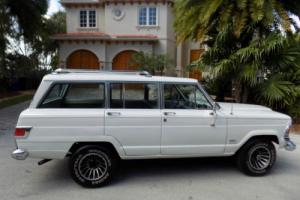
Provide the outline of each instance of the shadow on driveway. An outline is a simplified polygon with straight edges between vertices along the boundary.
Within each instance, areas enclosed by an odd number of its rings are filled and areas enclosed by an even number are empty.
[[[238,173],[242,176],[245,176],[239,172],[235,165],[234,159],[230,157],[226,158],[200,158],[178,159],[172,159],[138,160],[120,161],[114,178],[109,185],[129,184],[138,181],[142,181],[143,182],[148,179],[160,180],[179,179],[189,177],[201,176],[204,177],[212,175],[218,176],[218,173],[223,174],[228,172],[231,173]],[[52,161],[41,166],[38,168],[48,168],[47,172],[42,179],[43,184],[41,187],[46,190],[50,188],[55,188],[63,185],[65,186],[71,184],[73,185],[73,181],[69,174],[68,163],[69,159],[67,158],[62,161]]]

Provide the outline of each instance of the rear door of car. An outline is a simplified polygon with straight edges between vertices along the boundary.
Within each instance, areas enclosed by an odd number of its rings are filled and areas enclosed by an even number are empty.
[[[105,112],[105,134],[111,136],[112,136],[118,140],[124,148],[126,155],[131,156],[160,155],[161,125],[161,117],[159,95],[159,84],[154,82],[111,82],[109,84],[108,99],[109,107]]]

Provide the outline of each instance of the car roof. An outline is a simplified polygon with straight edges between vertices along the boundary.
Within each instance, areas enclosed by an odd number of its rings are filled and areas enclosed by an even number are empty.
[[[43,80],[46,81],[111,81],[116,82],[120,81],[137,82],[164,82],[183,83],[197,83],[197,79],[185,78],[178,77],[158,76],[145,75],[135,74],[130,74],[112,73],[114,72],[108,73],[83,73],[77,72],[79,73],[63,73],[59,74],[55,73],[51,74],[45,76]]]

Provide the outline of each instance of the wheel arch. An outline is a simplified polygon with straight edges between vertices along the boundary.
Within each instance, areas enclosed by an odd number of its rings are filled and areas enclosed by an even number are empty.
[[[251,131],[250,131],[246,134],[236,143],[230,143],[229,141],[235,138],[228,138],[228,142],[226,145],[225,150],[225,154],[228,155],[233,155],[237,153],[242,147],[250,141],[257,139],[265,140],[274,142],[280,146],[282,143],[281,138],[277,130],[253,130]]]
[[[259,140],[266,141],[270,141],[274,143],[279,144],[279,139],[277,135],[275,134],[267,134],[265,135],[254,135],[250,137],[242,143],[236,151],[235,153],[238,153],[240,150],[241,149],[247,144],[252,141]]]
[[[85,146],[92,145],[96,146],[103,147],[109,150],[116,156],[119,158],[121,158],[125,156],[125,153],[122,147],[113,143],[114,142],[108,141],[77,141],[79,142],[74,142],[71,146],[66,156],[67,157],[71,156],[73,154],[79,149]]]

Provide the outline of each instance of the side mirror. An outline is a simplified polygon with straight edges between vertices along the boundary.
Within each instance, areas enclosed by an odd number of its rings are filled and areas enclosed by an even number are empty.
[[[211,114],[213,118],[212,119],[211,126],[214,127],[216,123],[217,116],[217,112],[218,106],[216,102],[213,103],[213,108]]]
[[[215,114],[218,108],[218,105],[215,101],[213,104],[213,111]]]

